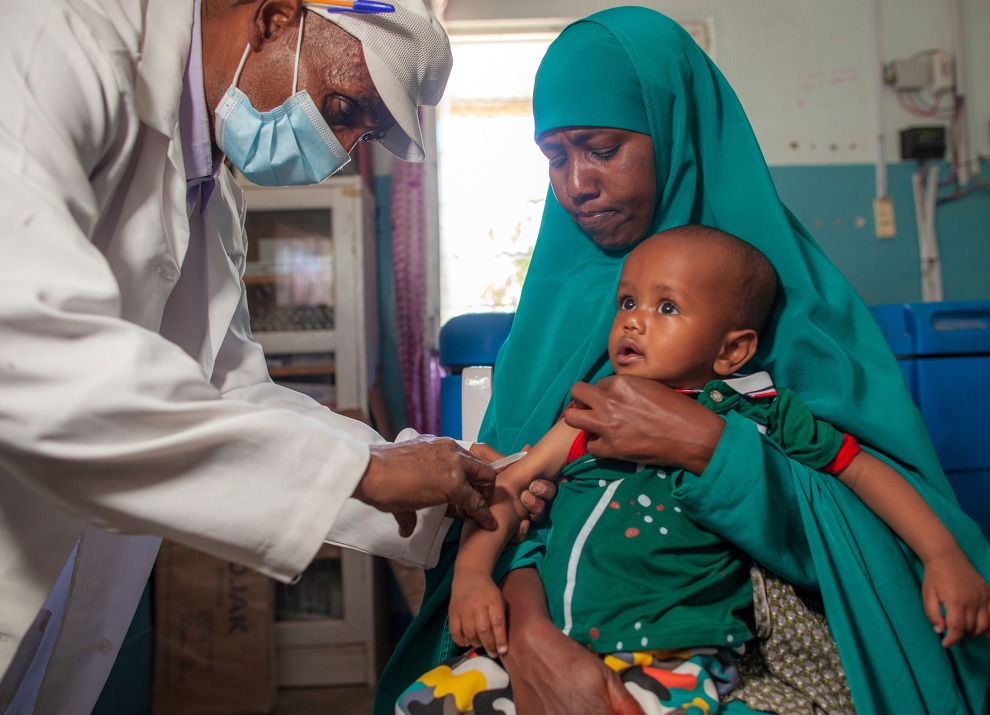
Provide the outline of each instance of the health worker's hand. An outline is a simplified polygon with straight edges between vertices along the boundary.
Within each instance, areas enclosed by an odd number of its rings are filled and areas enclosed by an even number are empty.
[[[574,404],[563,413],[567,425],[589,432],[588,452],[597,457],[610,457],[643,463],[668,465],[685,469],[696,474],[703,472],[711,459],[725,426],[723,419],[695,400],[655,381],[639,377],[614,375],[602,379],[595,384],[577,383],[570,389]]]
[[[495,472],[487,463],[464,450],[453,439],[421,435],[413,439],[397,443],[371,444],[369,465],[352,496],[382,511],[392,513],[399,525],[400,534],[405,537],[412,534],[416,525],[416,510],[447,503],[458,518],[473,518],[483,529],[492,530],[497,524],[489,509],[494,490]]]
[[[527,490],[523,491],[520,497],[520,501],[529,514],[529,519],[520,521],[518,530],[511,540],[517,544],[524,539],[531,525],[539,522],[545,514],[549,502],[553,500],[557,493],[557,487],[555,483],[549,480],[537,479],[532,482]],[[471,446],[470,451],[488,464],[501,458],[505,455],[503,455],[486,443],[476,443]],[[529,446],[525,446],[523,451],[528,451]]]

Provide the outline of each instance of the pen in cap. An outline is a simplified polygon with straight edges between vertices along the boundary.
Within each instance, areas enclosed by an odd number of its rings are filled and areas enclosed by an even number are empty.
[[[303,4],[318,12],[333,13],[340,13],[347,12],[369,14],[387,13],[394,12],[395,8],[392,4],[375,0],[311,0]]]

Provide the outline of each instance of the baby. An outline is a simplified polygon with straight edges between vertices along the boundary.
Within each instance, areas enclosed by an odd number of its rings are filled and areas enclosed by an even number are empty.
[[[449,609],[449,628],[455,644],[481,646],[491,657],[507,653],[505,603],[491,575],[501,551],[527,514],[518,498],[535,478],[562,479],[551,512],[551,527],[541,569],[551,615],[564,632],[598,653],[616,670],[634,666],[642,671],[633,695],[674,708],[699,699],[717,709],[718,697],[734,685],[734,663],[751,634],[752,590],[747,557],[728,541],[698,525],[681,512],[674,494],[682,470],[592,457],[586,450],[588,436],[560,421],[522,459],[499,474],[492,510],[498,521],[497,531],[484,531],[466,523],[456,563]],[[791,458],[811,468],[832,474],[846,484],[913,549],[925,566],[923,593],[926,614],[948,648],[968,633],[990,633],[990,589],[923,498],[889,465],[861,449],[856,440],[815,417],[792,390],[776,390],[768,374],[737,375],[754,354],[776,294],[776,273],[766,257],[747,242],[713,228],[685,225],[645,239],[625,260],[617,294],[617,312],[609,339],[609,356],[615,373],[650,378],[691,396],[720,415],[733,410],[749,418]]]

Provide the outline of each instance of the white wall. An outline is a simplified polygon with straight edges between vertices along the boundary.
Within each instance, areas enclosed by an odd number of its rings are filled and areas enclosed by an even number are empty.
[[[643,0],[640,4],[652,7],[680,21],[707,20],[714,26],[715,59],[744,104],[770,165],[871,163],[876,159],[875,82],[874,40],[870,0]],[[952,17],[953,0],[879,0],[880,59],[885,63],[931,49],[955,50]],[[990,41],[990,3],[983,0],[957,0],[963,14],[968,113],[972,146],[979,154],[990,155]],[[443,15],[452,28],[467,21],[497,21],[564,17],[577,18],[620,3],[597,0],[446,0]],[[932,122],[912,115],[900,107],[892,89],[882,89],[880,111],[885,161],[899,160],[898,131],[904,127]]]

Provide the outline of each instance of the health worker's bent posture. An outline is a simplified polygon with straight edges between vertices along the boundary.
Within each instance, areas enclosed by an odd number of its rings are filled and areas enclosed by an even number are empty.
[[[244,288],[244,200],[224,162],[224,156],[254,182],[269,185],[316,184],[340,169],[357,141],[379,141],[400,160],[424,160],[417,106],[437,104],[452,66],[447,36],[421,0],[392,0],[393,13],[344,13],[299,0],[39,0],[28,5],[4,4],[0,16],[5,32],[0,62],[0,387],[0,712],[90,712],[105,681],[147,579],[162,536],[287,581],[304,569],[332,529],[336,540],[414,562],[427,562],[447,509],[489,526],[493,469],[452,441],[420,436],[391,445],[370,429],[270,381],[261,347],[251,338]]]

